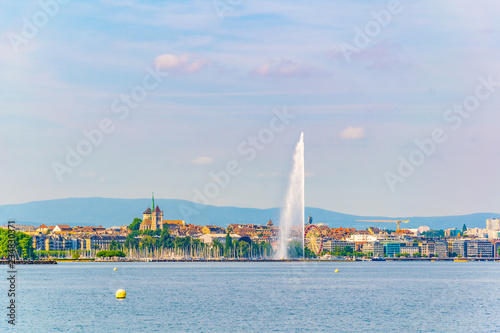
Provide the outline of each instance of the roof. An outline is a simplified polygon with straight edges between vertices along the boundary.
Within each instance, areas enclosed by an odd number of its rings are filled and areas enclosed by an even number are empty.
[[[274,225],[271,220],[271,218],[267,224],[269,226],[273,226]]]
[[[157,204],[155,211],[156,212],[160,212],[160,210]]]
[[[47,228],[47,226],[43,224],[38,227],[39,228]]]
[[[145,219],[141,224],[147,225],[148,224],[152,224],[152,223],[151,219]]]
[[[150,214],[151,212],[151,208],[150,210],[149,206],[143,214]]]

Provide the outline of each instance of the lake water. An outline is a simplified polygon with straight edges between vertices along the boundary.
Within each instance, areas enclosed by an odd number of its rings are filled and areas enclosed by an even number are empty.
[[[280,263],[254,262],[238,263],[61,263],[57,265],[18,266],[17,323],[14,329],[4,320],[0,331],[41,332],[65,331],[76,332],[156,332],[269,331],[385,332],[500,332],[500,263],[468,262],[459,263],[451,262],[286,262]],[[2,277],[1,290],[5,319],[8,305],[6,278]],[[115,291],[122,288],[127,291],[127,299],[116,300]],[[333,273],[336,267],[340,273]]]

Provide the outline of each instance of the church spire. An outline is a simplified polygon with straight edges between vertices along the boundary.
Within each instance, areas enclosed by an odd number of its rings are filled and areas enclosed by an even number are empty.
[[[154,203],[154,192],[152,192],[152,210],[153,212],[155,208]]]

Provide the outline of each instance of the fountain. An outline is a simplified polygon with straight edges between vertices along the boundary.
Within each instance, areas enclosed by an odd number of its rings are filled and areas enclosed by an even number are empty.
[[[304,135],[302,131],[298,144],[296,144],[293,159],[293,166],[289,178],[288,186],[284,204],[281,210],[279,224],[280,228],[280,232],[275,259],[288,259],[288,246],[290,237],[291,227],[297,225],[302,227],[302,245],[304,249],[304,237],[303,233],[304,227],[305,205],[305,197],[304,192],[305,188],[304,183],[305,174],[304,167],[304,143],[303,139]]]

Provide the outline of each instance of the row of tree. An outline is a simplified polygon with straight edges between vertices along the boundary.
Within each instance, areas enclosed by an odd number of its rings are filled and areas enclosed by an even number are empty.
[[[36,257],[33,248],[33,242],[32,237],[24,233],[16,231],[13,238],[15,242],[15,251],[14,255],[16,259],[33,259]],[[10,254],[9,249],[9,235],[12,231],[8,229],[0,229],[0,257],[4,258],[8,258]]]

